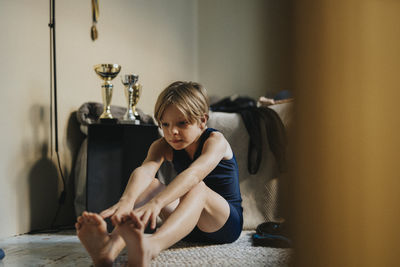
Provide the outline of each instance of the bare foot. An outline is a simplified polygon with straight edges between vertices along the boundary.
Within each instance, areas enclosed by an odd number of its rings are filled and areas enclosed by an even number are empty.
[[[145,236],[144,232],[145,226],[132,211],[125,223],[121,224],[118,229],[119,234],[121,235],[125,242],[127,247],[128,257],[128,266],[143,267],[150,266],[151,260],[159,254],[159,250],[153,245],[150,242]]]
[[[118,255],[119,251],[116,251],[113,245],[113,240],[108,233],[106,223],[102,217],[95,213],[91,213],[84,211],[82,216],[78,217],[77,222],[75,225],[77,234],[81,242],[91,257],[95,266],[112,266],[113,262]]]

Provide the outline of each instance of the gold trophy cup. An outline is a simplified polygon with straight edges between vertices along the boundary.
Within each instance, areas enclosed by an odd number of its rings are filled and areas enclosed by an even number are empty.
[[[102,94],[104,109],[102,114],[101,114],[99,119],[113,119],[110,108],[111,100],[112,99],[113,85],[111,82],[119,73],[121,69],[121,66],[117,64],[99,64],[94,66],[94,70],[96,73],[104,82],[101,87],[102,87]]]
[[[138,80],[139,76],[134,74],[123,75],[125,76],[121,77],[121,83],[125,86],[125,94],[127,99],[128,105],[127,111],[125,115],[124,116],[124,121],[130,123],[136,124],[140,124],[140,119],[139,115],[136,110],[136,106],[139,100],[141,93],[142,85],[138,83]]]

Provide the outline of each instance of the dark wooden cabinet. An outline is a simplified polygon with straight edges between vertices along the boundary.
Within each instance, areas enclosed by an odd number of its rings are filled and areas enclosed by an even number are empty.
[[[87,171],[87,210],[91,212],[100,212],[114,204],[118,201],[122,194],[129,179],[131,172],[142,163],[146,156],[151,143],[159,137],[157,126],[153,125],[110,124],[91,124],[88,129]]]

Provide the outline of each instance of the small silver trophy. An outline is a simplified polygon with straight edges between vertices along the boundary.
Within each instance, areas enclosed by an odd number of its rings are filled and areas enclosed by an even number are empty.
[[[142,85],[138,83],[138,80],[139,76],[135,74],[128,74],[121,77],[122,84],[125,86],[125,93],[127,100],[128,105],[126,114],[124,116],[124,122],[129,123],[136,124],[140,124],[140,117],[136,110],[136,106],[139,100],[141,93]]]

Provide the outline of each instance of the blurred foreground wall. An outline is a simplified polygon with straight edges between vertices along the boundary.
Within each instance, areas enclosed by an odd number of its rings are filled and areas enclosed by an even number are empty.
[[[294,21],[294,56],[293,81],[296,92],[296,126],[292,134],[291,143],[293,150],[291,181],[291,208],[296,250],[294,266],[398,266],[400,257],[400,247],[398,243],[400,236],[400,176],[399,172],[400,126],[399,119],[400,79],[400,1],[351,0],[347,1],[300,1],[293,7]]]

